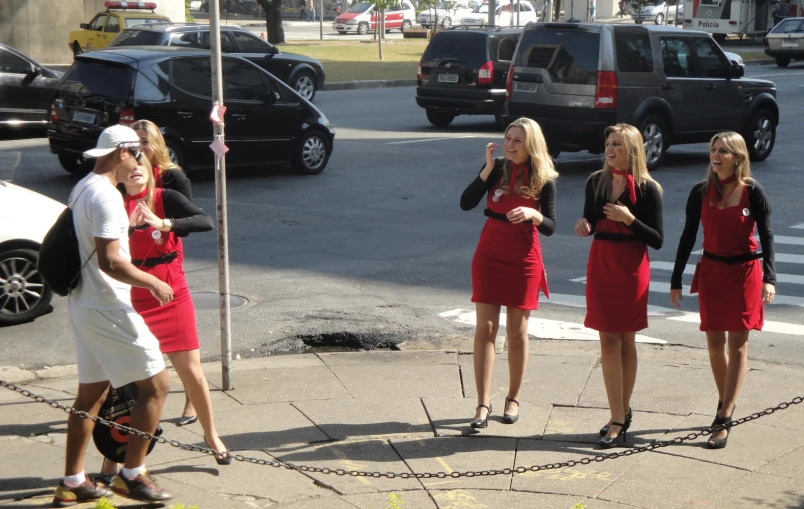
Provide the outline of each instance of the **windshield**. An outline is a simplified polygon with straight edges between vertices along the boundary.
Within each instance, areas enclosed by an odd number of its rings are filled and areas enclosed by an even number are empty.
[[[800,19],[794,20],[783,20],[770,32],[776,34],[798,32],[804,32],[804,20]]]
[[[476,13],[488,13],[488,4],[482,4],[478,6],[471,12]]]
[[[352,13],[361,13],[365,12],[371,8],[373,4],[369,2],[360,2],[347,10],[347,12]]]
[[[124,18],[126,29],[135,25],[150,24],[161,24],[168,23],[168,21],[164,19],[152,18]]]
[[[109,47],[140,45],[163,45],[166,39],[161,32],[156,32],[140,30],[125,30],[109,43]]]

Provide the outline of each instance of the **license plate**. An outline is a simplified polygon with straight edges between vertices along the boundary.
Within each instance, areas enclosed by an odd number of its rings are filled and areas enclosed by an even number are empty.
[[[515,82],[514,89],[515,91],[522,92],[536,93],[538,90],[538,85],[533,83]]]
[[[344,27],[344,25],[336,24],[335,27],[337,29],[343,29]]]
[[[781,44],[781,47],[786,48],[795,48],[799,47],[799,43],[797,39],[795,40],[783,40]]]
[[[96,114],[90,113],[85,112],[75,111],[72,118],[74,122],[79,122],[89,124],[94,124],[96,119]]]
[[[438,79],[439,82],[453,83],[457,83],[458,81],[458,75],[456,74],[451,74],[446,73],[442,74],[439,74]]]

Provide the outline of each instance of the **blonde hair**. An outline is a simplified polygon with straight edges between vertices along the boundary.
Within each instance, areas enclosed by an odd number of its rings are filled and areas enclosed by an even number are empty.
[[[146,183],[147,193],[145,199],[145,203],[149,210],[155,213],[154,206],[154,201],[155,179],[153,173],[153,169],[151,164],[147,157],[143,154],[137,164],[139,168],[142,167],[146,170],[144,173],[147,179]]]
[[[513,128],[521,128],[525,135],[524,144],[528,154],[531,168],[527,185],[523,181],[516,186],[516,193],[528,198],[537,199],[543,187],[547,182],[558,178],[558,173],[555,169],[552,159],[549,154],[547,145],[541,128],[537,122],[527,118],[521,118],[514,121],[506,128],[505,135]],[[503,167],[500,188],[503,192],[507,194],[512,173],[512,162],[506,159]]]
[[[175,169],[182,170],[182,168],[170,160],[165,140],[157,125],[151,121],[142,119],[135,122],[132,127],[135,131],[144,130],[147,135],[148,141],[153,150],[154,158],[153,165],[159,168],[163,172],[170,169]]]
[[[738,133],[730,131],[716,134],[712,138],[709,143],[710,153],[714,146],[715,142],[720,140],[728,151],[737,157],[734,170],[734,174],[738,183],[744,186],[752,176],[750,168],[749,153],[744,138]],[[707,170],[707,175],[701,190],[704,194],[708,193],[710,186],[714,184],[722,196],[720,181],[716,173],[714,172],[711,158]]]
[[[647,168],[643,137],[638,129],[630,124],[620,123],[607,127],[603,134],[606,140],[612,134],[620,135],[627,152],[627,168],[617,169],[629,171],[634,179],[634,186],[642,188],[647,182],[653,182],[661,193],[662,189],[659,183],[652,178]],[[606,157],[603,166],[595,175],[600,175],[596,189],[596,196],[608,199],[612,180],[612,168]]]

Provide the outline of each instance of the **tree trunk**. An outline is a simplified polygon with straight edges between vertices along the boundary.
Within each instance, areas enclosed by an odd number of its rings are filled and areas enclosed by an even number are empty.
[[[280,44],[285,42],[285,36],[282,24],[282,4],[281,0],[256,0],[265,12],[266,16],[266,27],[267,35],[266,40],[272,44]]]
[[[383,52],[383,42],[385,29],[384,18],[384,9],[379,9],[379,17],[377,25],[380,27],[379,48],[379,59],[384,61]]]

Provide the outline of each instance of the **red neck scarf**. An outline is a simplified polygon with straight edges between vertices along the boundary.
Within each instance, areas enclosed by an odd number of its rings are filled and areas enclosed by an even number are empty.
[[[629,198],[632,204],[636,204],[637,199],[635,189],[634,179],[632,174],[626,170],[619,170],[611,166],[612,173],[618,175],[626,177],[626,188],[629,194]]]
[[[137,201],[146,197],[148,194],[149,189],[146,187],[143,191],[134,195],[126,195],[126,201]]]
[[[736,175],[733,175],[725,179],[721,180],[717,183],[710,182],[709,189],[709,200],[711,204],[717,206],[720,200],[722,193],[723,186],[732,183],[736,181]]]

